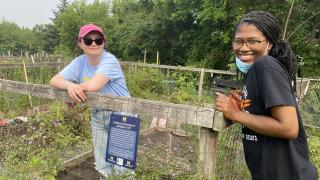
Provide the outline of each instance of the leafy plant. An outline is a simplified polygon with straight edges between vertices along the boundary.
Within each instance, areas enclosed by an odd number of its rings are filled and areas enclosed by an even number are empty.
[[[54,179],[58,171],[62,169],[63,157],[67,149],[71,146],[80,142],[86,141],[90,139],[89,120],[89,112],[87,108],[78,106],[73,109],[69,109],[60,103],[53,103],[50,109],[50,113],[40,113],[30,118],[28,122],[17,125],[7,125],[9,133],[0,132],[5,135],[0,143],[2,150],[1,154],[5,160],[0,160],[0,162],[6,169],[7,177],[17,177],[17,175],[22,178],[37,178]],[[17,131],[12,131],[11,129],[15,129]],[[2,131],[6,129],[0,129]]]
[[[320,135],[320,128],[319,128],[310,127],[306,128],[308,136],[308,142],[311,159],[312,162],[316,167],[318,171],[319,174],[320,170]]]

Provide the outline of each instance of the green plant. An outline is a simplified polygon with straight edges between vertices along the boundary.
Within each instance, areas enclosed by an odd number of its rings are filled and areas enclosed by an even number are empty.
[[[311,160],[316,167],[319,173],[320,171],[320,136],[320,128],[311,127],[307,127],[309,128],[306,128],[308,136],[309,151],[310,151]]]
[[[133,73],[129,74],[127,74],[127,85],[130,92],[133,97],[144,98],[156,98],[160,95],[166,93],[167,89],[164,82],[164,76],[159,70],[155,69],[148,68],[144,68],[138,70]]]
[[[130,92],[133,97],[165,101],[167,102],[187,104],[193,104],[212,103],[212,95],[205,92],[204,90],[203,96],[199,99],[197,90],[198,86],[198,74],[194,75],[194,73],[186,72],[179,72],[175,71],[170,73],[164,73],[159,69],[153,68],[155,69],[147,68],[142,68],[130,73],[126,71],[127,83]]]
[[[0,156],[3,156],[4,161],[0,160],[0,162],[6,169],[7,176],[16,178],[18,176],[22,178],[36,178],[54,179],[60,169],[62,170],[63,157],[67,149],[75,144],[91,139],[89,127],[89,110],[85,107],[77,106],[72,109],[67,108],[67,106],[57,102],[54,102],[49,109],[49,113],[39,113],[30,118],[28,122],[16,125],[8,125],[8,133],[0,132],[5,135],[0,143],[2,150]],[[0,129],[1,131],[6,129]]]

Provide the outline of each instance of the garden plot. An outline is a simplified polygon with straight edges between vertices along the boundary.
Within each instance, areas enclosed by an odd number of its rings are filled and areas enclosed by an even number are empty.
[[[139,139],[138,164],[135,173],[135,178],[156,176],[162,179],[170,179],[183,176],[187,177],[197,173],[197,146],[196,144],[198,140],[191,136],[184,136],[178,135],[170,130],[162,129],[155,130],[157,129],[152,128],[141,132]],[[57,179],[63,180],[66,179],[99,179],[99,174],[94,169],[94,160],[91,152],[88,152],[81,155],[65,164],[65,169],[58,174]],[[115,175],[114,178],[126,179],[129,175],[124,174],[122,175]]]

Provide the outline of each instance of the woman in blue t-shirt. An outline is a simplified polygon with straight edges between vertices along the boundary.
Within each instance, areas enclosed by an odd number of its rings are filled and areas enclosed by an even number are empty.
[[[295,81],[295,77],[297,70],[297,61],[293,52],[289,44],[280,38],[280,27],[276,18],[269,13],[261,11],[252,11],[241,18],[236,27],[235,36],[233,42],[233,50],[236,57],[236,64],[238,68],[244,75],[244,83],[242,92],[231,92],[230,97],[217,93],[216,104],[216,110],[223,112],[225,118],[242,125],[242,138],[246,162],[252,176],[252,180],[317,180],[317,171],[309,159],[309,154],[306,135],[303,125],[291,82]]]
[[[84,102],[86,99],[85,91],[103,93],[115,96],[123,96],[130,97],[130,95],[126,85],[124,76],[119,63],[115,56],[103,50],[106,40],[105,36],[101,28],[93,24],[88,24],[81,27],[79,32],[77,44],[84,54],[76,58],[61,71],[50,80],[50,85],[57,88],[67,90],[70,97],[78,102]],[[92,130],[94,151],[95,163],[95,169],[104,176],[108,176],[114,169],[116,173],[125,171],[125,168],[118,166],[114,166],[105,161],[105,157],[108,134],[108,125],[110,122],[110,116],[112,112],[104,109],[94,107],[92,110],[91,126]]]

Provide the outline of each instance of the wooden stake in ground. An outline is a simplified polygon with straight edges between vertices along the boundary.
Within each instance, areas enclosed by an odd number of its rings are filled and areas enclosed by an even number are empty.
[[[27,72],[25,62],[25,60],[23,60],[23,66],[25,78],[26,83],[28,84],[29,83],[28,80]],[[30,94],[29,96],[28,94],[30,106],[31,109],[33,107],[32,103],[32,99]]]
[[[160,64],[159,55],[159,51],[157,51],[157,55],[156,64],[159,65]]]
[[[144,52],[144,64],[146,64],[146,49]]]
[[[60,64],[58,67],[58,71],[60,72],[61,68]],[[61,59],[59,57],[58,62],[59,63],[61,63]]]
[[[204,70],[205,70],[202,66],[200,73],[199,85],[198,90],[198,101],[200,101],[202,94],[203,85],[204,75]]]
[[[31,54],[31,58],[33,65],[35,63],[34,58],[33,54],[32,56]]]

